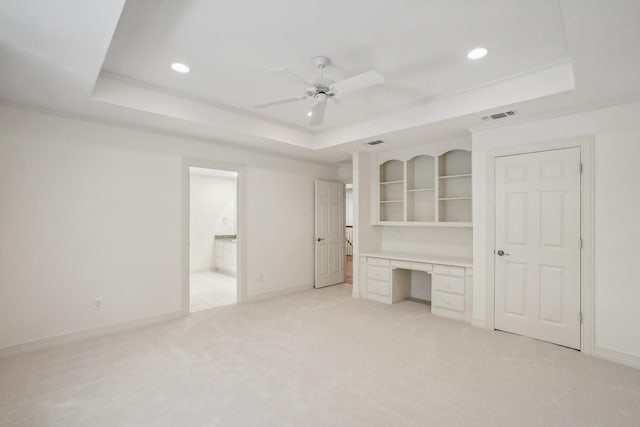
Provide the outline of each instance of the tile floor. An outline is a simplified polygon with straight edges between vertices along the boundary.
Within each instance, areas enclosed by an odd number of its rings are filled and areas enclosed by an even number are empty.
[[[190,311],[193,312],[237,303],[236,285],[237,281],[235,276],[230,275],[218,272],[200,272],[190,274]]]

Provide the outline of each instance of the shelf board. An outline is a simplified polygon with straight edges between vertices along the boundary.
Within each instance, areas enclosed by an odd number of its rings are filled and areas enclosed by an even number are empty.
[[[442,198],[438,199],[441,201],[445,201],[462,200],[470,200],[473,198],[470,196],[467,196],[463,197],[458,197]]]
[[[409,189],[406,191],[411,192],[420,192],[433,191],[436,189],[434,188],[418,188],[414,189]]]
[[[412,227],[451,227],[449,228],[458,227],[463,228],[472,227],[472,222],[456,222],[452,221],[432,222],[408,221],[379,221],[378,223],[374,223],[371,225],[378,226],[389,226]]]
[[[439,179],[443,179],[458,178],[470,177],[473,175],[469,174],[458,174],[456,175],[451,175],[439,176]]]
[[[381,200],[380,203],[403,203],[404,200]]]
[[[382,182],[378,183],[381,185],[396,184],[404,183],[404,180],[399,180],[395,181],[390,181]]]

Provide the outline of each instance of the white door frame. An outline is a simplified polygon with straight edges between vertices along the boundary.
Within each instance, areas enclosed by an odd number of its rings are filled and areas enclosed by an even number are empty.
[[[496,210],[495,205],[495,158],[504,156],[514,155],[576,147],[580,149],[581,163],[583,167],[581,177],[581,234],[583,245],[581,252],[581,309],[583,322],[581,329],[581,351],[586,354],[594,354],[594,280],[595,276],[594,267],[594,200],[594,158],[593,153],[594,137],[589,135],[568,139],[551,141],[499,149],[489,151],[487,155],[487,231],[486,252],[487,256],[486,317],[486,327],[493,330],[495,326],[495,264],[494,257],[496,232],[495,227]]]
[[[189,269],[190,255],[189,241],[190,203],[190,177],[189,168],[194,167],[237,172],[236,184],[237,240],[237,284],[237,304],[243,303],[246,299],[246,289],[245,285],[246,269],[245,261],[246,247],[246,215],[245,211],[246,201],[246,176],[244,166],[240,165],[207,160],[183,158],[182,219],[182,311],[185,316],[190,313],[190,273]]]

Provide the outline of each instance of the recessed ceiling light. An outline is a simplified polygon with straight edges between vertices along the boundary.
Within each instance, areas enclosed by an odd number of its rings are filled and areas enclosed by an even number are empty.
[[[311,112],[313,111],[310,111],[306,114],[310,117],[311,117],[313,113]]]
[[[171,63],[171,67],[175,72],[182,73],[188,73],[190,70],[190,68],[186,65],[182,63],[173,63],[172,65]]]
[[[467,54],[467,58],[473,60],[482,58],[487,55],[488,51],[486,48],[479,47],[472,50]]]

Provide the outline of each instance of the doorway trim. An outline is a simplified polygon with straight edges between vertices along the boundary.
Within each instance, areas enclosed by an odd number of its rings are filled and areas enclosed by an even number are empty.
[[[237,266],[236,287],[237,305],[246,301],[246,288],[245,284],[246,270],[245,256],[246,252],[246,215],[245,211],[246,201],[246,178],[245,167],[241,165],[201,159],[183,158],[182,167],[182,246],[181,254],[182,272],[182,312],[184,316],[190,315],[190,271],[189,267],[190,259],[189,237],[190,219],[190,174],[189,169],[193,167],[237,172],[236,183],[237,239]]]
[[[594,354],[595,346],[594,328],[595,322],[594,298],[595,258],[594,246],[595,229],[594,216],[595,208],[594,199],[595,177],[593,149],[595,140],[593,135],[586,135],[577,137],[491,150],[487,154],[487,228],[486,251],[487,258],[486,315],[486,328],[495,330],[495,266],[494,257],[496,232],[495,225],[496,212],[495,181],[495,159],[499,157],[570,148],[579,148],[582,167],[581,182],[581,236],[583,244],[581,252],[581,264],[580,268],[581,276],[581,299],[580,303],[582,316],[581,335],[581,347],[580,351],[586,354]]]

